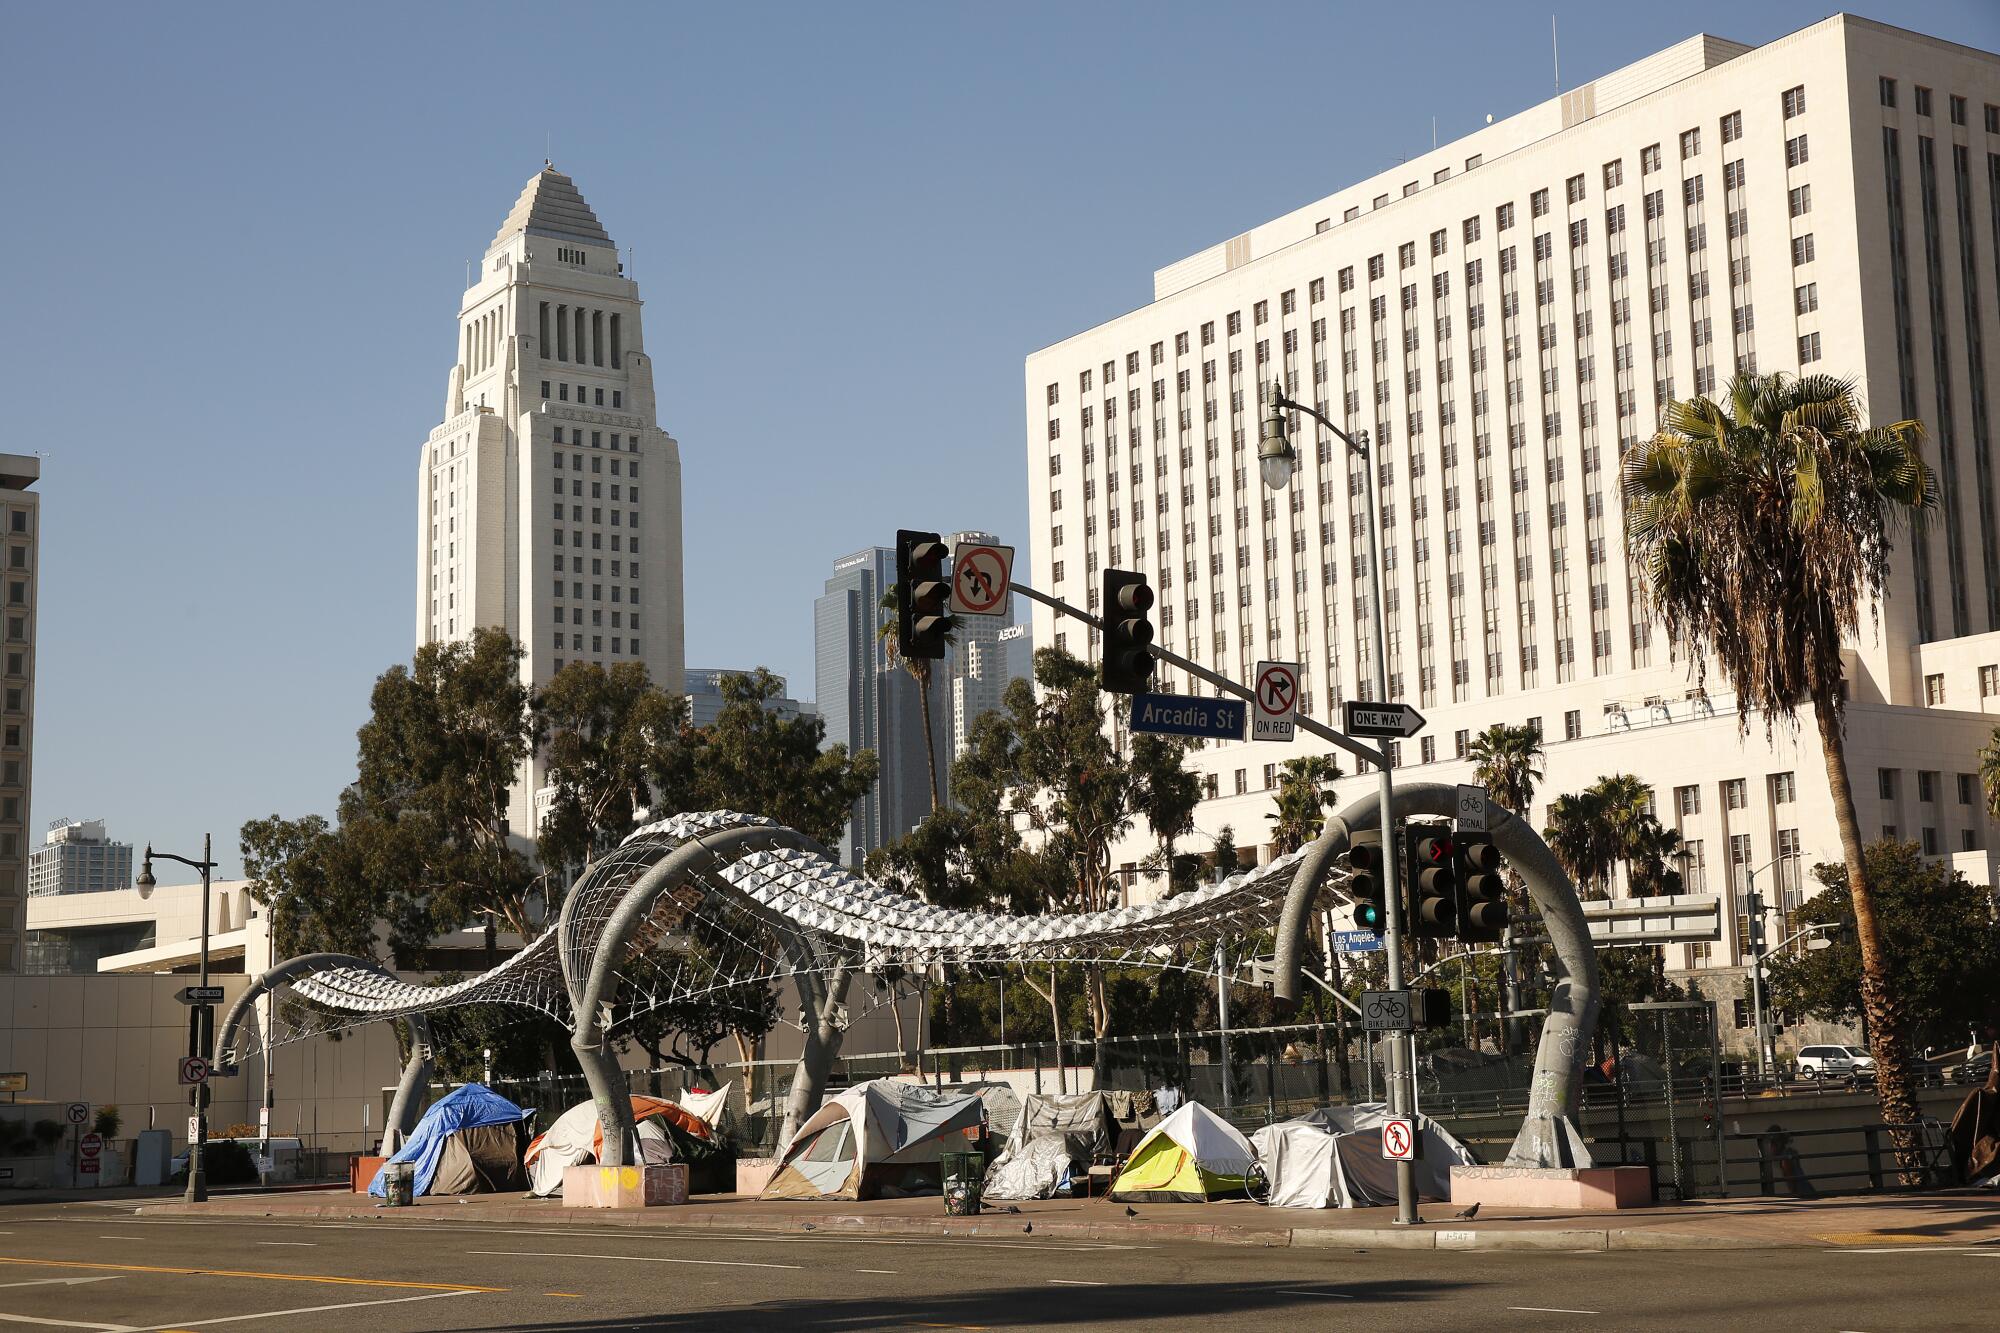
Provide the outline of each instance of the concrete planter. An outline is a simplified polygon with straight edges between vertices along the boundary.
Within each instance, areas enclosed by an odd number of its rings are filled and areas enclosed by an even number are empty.
[[[564,1171],[563,1204],[569,1208],[628,1209],[682,1205],[687,1202],[688,1169],[682,1162],[660,1165],[610,1167],[593,1165],[571,1166]]]

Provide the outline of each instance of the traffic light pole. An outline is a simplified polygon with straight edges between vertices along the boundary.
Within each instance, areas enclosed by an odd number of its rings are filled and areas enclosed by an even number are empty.
[[[1394,832],[1393,777],[1387,746],[1371,747],[1300,713],[1294,721],[1298,728],[1329,742],[1374,765],[1379,770],[1380,814],[1384,867],[1385,951],[1387,967],[1387,990],[1404,993],[1402,896],[1398,887]],[[1391,1034],[1388,1084],[1390,1115],[1413,1115],[1412,1033]],[[1368,525],[1375,629],[1375,675],[1382,691],[1387,693],[1386,646],[1376,515],[1372,511]],[[1255,702],[1256,691],[1155,644],[1148,647],[1154,657],[1238,697]],[[1398,1224],[1419,1223],[1414,1162],[1395,1162]],[[1050,595],[1044,594],[1015,579],[1012,591],[1103,631],[1103,620]],[[1351,444],[1367,464],[1370,511],[1377,507],[1375,469],[1366,447]]]

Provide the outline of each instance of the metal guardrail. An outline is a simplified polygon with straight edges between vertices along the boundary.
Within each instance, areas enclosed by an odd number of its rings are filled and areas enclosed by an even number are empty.
[[[1878,1122],[1855,1126],[1723,1135],[1725,1145],[1742,1143],[1755,1144],[1755,1151],[1746,1155],[1726,1154],[1727,1163],[1755,1168],[1762,1195],[1814,1193],[1838,1181],[1843,1187],[1828,1192],[1844,1193],[1947,1188],[1958,1183],[1947,1127],[1934,1119],[1907,1124]],[[1860,1134],[1863,1147],[1833,1147],[1807,1152],[1787,1146],[1794,1139],[1822,1140]],[[1807,1170],[1806,1162],[1850,1161],[1862,1157],[1863,1166],[1842,1170]],[[1892,1141],[1897,1132],[1907,1133],[1913,1142],[1907,1154]],[[1860,1189],[1847,1182],[1866,1180]]]

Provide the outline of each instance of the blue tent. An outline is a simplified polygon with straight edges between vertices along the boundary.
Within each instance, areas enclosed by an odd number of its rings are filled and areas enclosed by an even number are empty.
[[[430,1193],[448,1145],[460,1134],[485,1127],[517,1125],[533,1116],[482,1084],[466,1084],[447,1094],[427,1110],[411,1135],[388,1163],[415,1163],[414,1193],[418,1195]],[[373,1178],[368,1189],[371,1196],[386,1197],[386,1164]],[[517,1173],[520,1159],[518,1146],[512,1157]]]

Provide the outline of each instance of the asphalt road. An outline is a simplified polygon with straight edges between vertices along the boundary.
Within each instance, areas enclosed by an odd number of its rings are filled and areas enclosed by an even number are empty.
[[[1252,1249],[1188,1243],[1136,1246],[1036,1238],[913,1238],[764,1235],[566,1225],[143,1220],[122,1205],[0,1206],[0,1329],[315,1329],[758,1330],[1145,1328],[1200,1329],[1726,1329],[1855,1331],[1991,1329],[2000,1248],[1884,1247],[1879,1249],[1506,1253]]]

